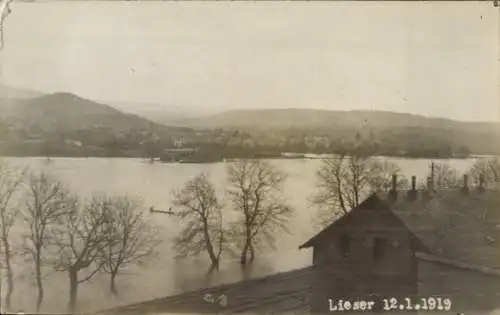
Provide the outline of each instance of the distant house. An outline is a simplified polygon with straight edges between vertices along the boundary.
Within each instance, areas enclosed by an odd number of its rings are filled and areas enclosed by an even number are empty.
[[[412,177],[412,188],[407,191],[397,191],[395,176],[389,196],[371,195],[357,207],[324,229],[299,247],[312,249],[312,263],[310,267],[252,280],[195,291],[171,297],[110,310],[101,314],[136,314],[169,312],[198,313],[208,312],[229,314],[236,313],[328,313],[337,306],[336,301],[375,301],[370,309],[363,309],[362,314],[379,313],[392,313],[383,308],[392,305],[391,297],[398,299],[394,313],[407,306],[409,297],[413,309],[405,313],[416,313],[416,304],[422,311],[438,311],[442,314],[485,314],[500,307],[500,196],[496,191],[486,190],[482,183],[477,187],[469,187],[465,176],[463,189],[434,192],[431,187],[423,191],[416,190],[416,178]],[[447,306],[442,303],[447,297],[451,303],[451,312],[441,311]]]
[[[68,139],[66,139],[65,142],[68,146],[69,145],[77,147],[81,147],[83,145],[82,142],[74,140]]]
[[[178,148],[174,149],[164,149],[162,154],[160,157],[161,160],[165,162],[174,162],[179,161],[185,158],[193,156],[198,150],[197,148]]]

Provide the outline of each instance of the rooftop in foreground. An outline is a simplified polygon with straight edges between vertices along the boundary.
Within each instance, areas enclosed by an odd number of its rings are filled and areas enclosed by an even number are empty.
[[[229,314],[246,313],[307,313],[309,309],[310,290],[313,271],[313,266],[276,274],[256,279],[243,281],[184,293],[172,296],[115,308],[92,313],[94,315],[107,315],[158,314],[162,313],[175,314],[198,313],[202,314],[207,313]]]

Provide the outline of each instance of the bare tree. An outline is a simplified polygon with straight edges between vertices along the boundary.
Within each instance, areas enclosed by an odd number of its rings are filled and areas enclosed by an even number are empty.
[[[110,274],[110,290],[113,295],[117,295],[117,290],[115,282],[116,277],[121,269],[131,265],[138,265],[145,262],[154,255],[156,246],[160,244],[159,232],[149,223],[145,219],[143,210],[139,201],[126,196],[108,198],[103,204],[103,209],[107,217],[106,222],[107,226],[104,232],[104,243],[101,249],[100,260],[101,258],[103,270]]]
[[[282,191],[284,182],[286,178],[286,174],[272,166],[269,162],[260,160],[241,160],[228,165],[228,177],[230,185],[228,192],[234,208],[240,214],[240,218],[235,224],[234,236],[241,238],[241,247],[240,264],[245,267],[249,261],[252,262],[255,257],[256,246],[263,245],[274,247],[275,239],[275,233],[279,230],[288,232],[286,225],[293,214],[293,209],[283,202],[280,195]]]
[[[66,210],[64,214],[59,216],[57,224],[51,231],[51,245],[55,247],[56,253],[53,266],[56,271],[68,273],[70,284],[68,310],[74,312],[76,305],[79,284],[88,281],[102,269],[104,263],[98,258],[107,239],[103,236],[107,234],[106,229],[109,228],[107,212],[103,210],[108,205],[107,201],[104,197],[95,195],[81,207],[78,198],[72,196],[67,198],[66,203]],[[80,278],[80,272],[86,271],[86,275]]]
[[[184,257],[190,255],[197,255],[204,251],[208,254],[211,264],[209,272],[219,269],[221,256],[224,249],[225,233],[223,223],[222,206],[216,195],[216,190],[206,174],[203,173],[188,181],[181,190],[173,192],[173,204],[177,211],[176,217],[185,227],[175,239],[174,248],[180,257]]]
[[[317,173],[316,193],[312,196],[311,200],[312,204],[318,207],[320,211],[320,223],[323,225],[330,223],[332,219],[347,213],[352,209],[356,207],[370,194],[374,192],[387,192],[391,187],[391,177],[400,171],[396,164],[365,155],[355,155],[349,156],[342,154],[334,158],[328,159],[324,159]],[[407,179],[402,176],[398,176],[398,187],[403,188],[407,186]]]
[[[43,172],[39,173],[31,173],[26,186],[25,199],[25,207],[22,212],[25,223],[29,226],[29,230],[24,240],[24,252],[29,255],[34,264],[35,274],[38,293],[36,308],[39,312],[44,296],[44,292],[42,276],[43,253],[48,243],[49,231],[57,222],[60,216],[65,213],[67,204],[67,198],[69,193],[60,182],[47,173]]]
[[[429,168],[428,176],[432,181],[432,187],[436,192],[441,190],[455,188],[460,187],[461,184],[459,176],[456,170],[447,163],[438,163],[432,162]],[[420,184],[423,186],[428,184],[423,182]]]
[[[14,291],[14,275],[12,265],[13,253],[10,241],[10,231],[15,222],[18,211],[12,206],[16,193],[20,192],[18,189],[24,178],[25,170],[21,170],[12,166],[4,161],[0,161],[0,246],[0,253],[2,253],[3,258],[0,264],[1,269],[6,268],[7,285],[8,285],[5,301],[7,311],[11,306],[11,297]],[[0,307],[1,305],[1,296],[0,298]]]
[[[4,24],[6,19],[11,12],[10,5],[10,3],[14,0],[0,0],[0,51],[4,46]]]
[[[467,172],[473,181],[477,183],[479,182],[480,176],[482,176],[484,181],[483,184],[486,185],[492,185],[500,183],[500,158],[489,158],[487,159],[478,159],[473,165]]]

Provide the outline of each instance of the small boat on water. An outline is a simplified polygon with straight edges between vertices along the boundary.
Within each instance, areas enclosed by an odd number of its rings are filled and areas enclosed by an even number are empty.
[[[176,214],[173,210],[172,212],[172,207],[168,208],[170,209],[166,211],[164,210],[158,210],[153,208],[155,207],[151,206],[149,210],[150,210],[150,213],[159,213],[171,215],[175,215]]]

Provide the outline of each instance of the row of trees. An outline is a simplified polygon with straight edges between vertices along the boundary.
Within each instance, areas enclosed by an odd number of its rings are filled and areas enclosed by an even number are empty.
[[[85,201],[75,195],[60,182],[48,173],[30,171],[13,167],[5,162],[0,162],[0,223],[1,267],[6,272],[7,288],[5,300],[5,309],[9,310],[11,306],[11,298],[15,288],[13,264],[14,255],[23,255],[27,262],[31,260],[38,293],[36,308],[39,312],[44,298],[44,275],[47,270],[67,273],[69,280],[69,311],[75,310],[79,285],[91,279],[100,272],[107,272],[110,277],[110,292],[117,294],[115,280],[121,269],[133,264],[140,264],[155,253],[155,249],[160,243],[155,227],[145,219],[140,201],[128,196],[108,196],[97,192]],[[11,233],[14,227],[17,233]]]
[[[227,170],[229,183],[228,195],[232,210],[237,214],[235,221],[222,218],[230,211],[222,211],[224,205],[217,196],[214,186],[205,174],[201,174],[189,182],[179,191],[174,194],[174,204],[178,210],[177,215],[185,226],[175,243],[177,252],[183,256],[206,253],[211,261],[211,271],[218,269],[222,253],[239,254],[240,262],[243,267],[254,260],[257,248],[261,245],[273,245],[278,232],[287,232],[287,224],[293,213],[292,209],[277,197],[283,186],[285,175],[267,162],[259,160],[239,161],[228,166]],[[319,210],[318,223],[325,225],[356,207],[372,192],[387,193],[391,188],[393,175],[401,172],[396,164],[358,152],[353,155],[342,154],[334,159],[325,159],[317,172],[316,192],[310,197],[311,205]],[[434,190],[457,188],[463,185],[462,177],[447,163],[432,163],[428,175],[433,177]],[[499,182],[500,164],[499,159],[483,159],[478,161],[466,172],[474,183],[478,183],[481,175],[485,186]],[[397,184],[400,189],[409,189],[409,181],[405,176],[399,175]],[[419,180],[418,189],[427,189],[427,178]]]
[[[352,209],[356,207],[371,193],[388,193],[392,186],[392,175],[399,174],[397,178],[397,185],[399,189],[409,189],[409,179],[402,175],[399,167],[395,164],[382,159],[362,154],[357,155],[339,155],[338,159],[325,159],[317,172],[316,192],[311,199],[312,204],[320,210],[319,215],[320,223],[324,225],[330,223],[339,216],[347,213]],[[418,182],[418,189],[428,189],[427,179],[432,176],[433,189],[437,191],[458,188],[464,185],[462,176],[453,167],[446,163],[432,163],[429,167],[429,172],[425,178],[420,178]],[[478,185],[481,177],[485,186],[495,184],[500,181],[500,160],[496,158],[477,160],[465,173],[474,185]]]
[[[209,273],[219,269],[221,258],[225,253],[231,256],[238,255],[241,266],[245,267],[255,259],[257,250],[263,246],[274,248],[276,234],[280,232],[288,232],[286,225],[293,215],[294,210],[283,200],[281,194],[286,175],[268,162],[260,160],[241,160],[229,165],[227,171],[229,184],[227,189],[228,203],[224,202],[217,195],[215,186],[209,179],[207,174],[202,173],[186,183],[182,189],[174,192],[173,204],[176,209],[176,217],[184,227],[175,240],[175,249],[180,256],[197,255],[201,253],[206,253],[211,261]],[[225,209],[229,203],[231,209]]]

